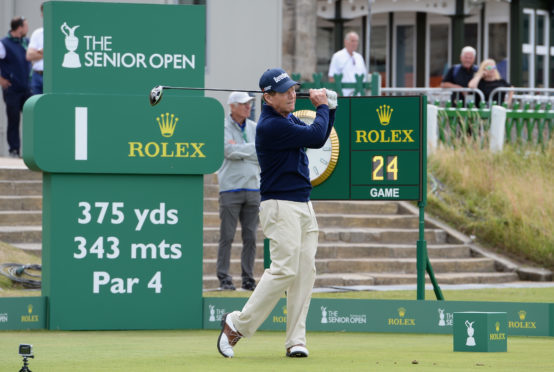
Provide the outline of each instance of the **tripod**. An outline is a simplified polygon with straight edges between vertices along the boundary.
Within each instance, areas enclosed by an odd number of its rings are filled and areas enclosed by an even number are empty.
[[[28,367],[28,362],[27,358],[34,358],[34,356],[32,355],[28,356],[23,356],[23,366],[20,370],[19,372],[32,372]]]

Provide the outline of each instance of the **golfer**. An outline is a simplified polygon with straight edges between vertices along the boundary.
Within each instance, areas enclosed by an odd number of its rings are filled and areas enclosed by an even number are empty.
[[[257,155],[261,170],[261,189],[260,220],[264,234],[270,241],[271,266],[264,273],[259,283],[242,310],[223,315],[222,328],[217,344],[219,352],[225,357],[234,357],[233,346],[243,337],[251,337],[274,308],[280,297],[286,292],[287,297],[286,356],[291,357],[307,357],[309,353],[306,347],[306,319],[316,272],[315,261],[319,230],[310,198],[311,186],[309,174],[308,161],[304,148],[321,148],[328,138],[334,122],[335,110],[330,110],[325,89],[310,90],[310,100],[316,108],[316,117],[311,125],[307,125],[291,114],[295,108],[296,95],[295,87],[298,83],[292,80],[283,69],[269,69],[260,77],[259,84],[265,102],[257,126],[255,143]],[[334,101],[332,108],[337,108]]]

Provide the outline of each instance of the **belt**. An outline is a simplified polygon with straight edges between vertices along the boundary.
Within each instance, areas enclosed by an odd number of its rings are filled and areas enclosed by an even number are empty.
[[[39,75],[43,75],[43,71],[33,70],[33,72],[39,74]]]

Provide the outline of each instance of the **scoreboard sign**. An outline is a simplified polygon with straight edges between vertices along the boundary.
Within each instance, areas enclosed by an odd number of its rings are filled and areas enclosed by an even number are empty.
[[[350,102],[350,198],[355,199],[421,200],[422,196],[422,171],[423,123],[422,97],[402,97],[382,98],[353,98]]]
[[[402,97],[352,97],[339,99],[339,104],[336,114],[334,130],[326,144],[320,149],[307,149],[310,165],[310,176],[313,186],[312,199],[350,200],[410,200],[423,202],[425,194],[426,152],[425,144],[426,96],[404,96]],[[297,107],[299,117],[306,121],[311,103],[306,100],[298,100]]]

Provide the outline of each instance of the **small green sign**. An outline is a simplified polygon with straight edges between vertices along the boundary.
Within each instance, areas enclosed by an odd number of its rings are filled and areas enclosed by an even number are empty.
[[[504,312],[454,312],[453,339],[453,351],[478,352],[507,352],[507,345],[508,331],[506,313]]]
[[[31,169],[49,172],[141,174],[205,174],[217,171],[223,160],[223,132],[221,128],[224,117],[223,109],[216,99],[201,97],[166,96],[159,105],[151,107],[148,102],[148,95],[138,96],[67,94],[47,94],[34,96],[26,102],[24,108],[25,121],[24,132],[26,141],[24,160]]]

